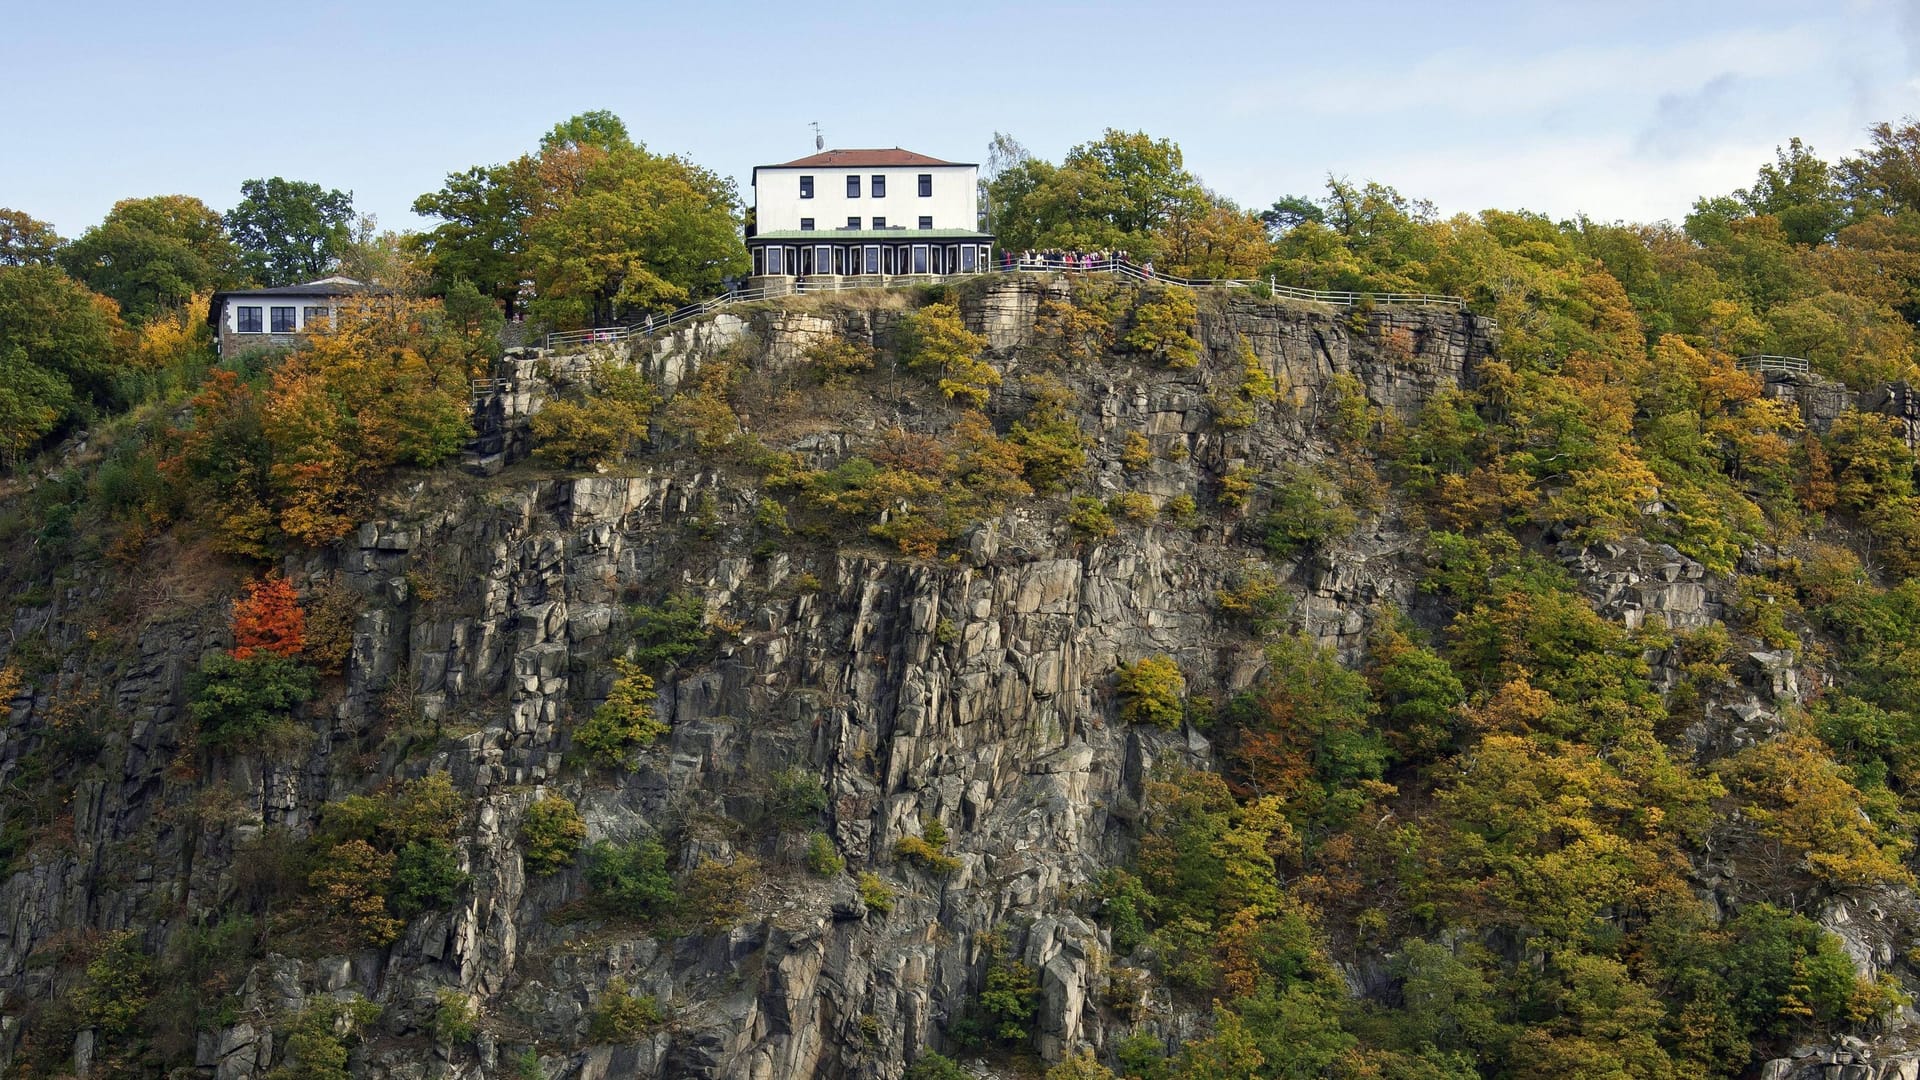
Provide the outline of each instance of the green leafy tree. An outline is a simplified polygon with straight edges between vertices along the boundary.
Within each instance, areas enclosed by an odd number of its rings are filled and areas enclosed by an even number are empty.
[[[33,218],[23,212],[7,208],[0,208],[0,266],[54,265],[56,252],[65,242],[56,232],[51,224]]]
[[[298,660],[263,651],[243,661],[222,652],[209,657],[190,682],[191,701],[187,710],[198,726],[203,741],[217,748],[245,750],[255,748],[263,739],[289,725],[294,708],[313,697],[316,683],[312,669]]]
[[[224,216],[225,226],[238,247],[245,272],[261,286],[282,286],[318,279],[335,267],[353,238],[354,217],[351,192],[324,189],[318,184],[275,177],[243,181],[241,202]]]
[[[119,342],[123,330],[112,302],[92,293],[55,268],[39,265],[0,266],[0,457],[11,458],[27,450],[86,404],[108,404],[114,399],[115,377],[123,369]]]
[[[613,137],[606,122],[561,125],[543,146],[540,158],[527,165],[539,186],[526,223],[527,268],[539,292],[531,312],[562,326],[603,325],[628,312],[676,304],[715,291],[726,278],[746,272],[748,261],[739,234],[738,195],[733,182],[678,156],[663,156]]]
[[[647,838],[633,843],[596,842],[588,851],[586,877],[588,883],[604,903],[620,914],[637,918],[655,918],[669,913],[677,900],[673,880],[667,869],[667,852],[657,839]]]
[[[419,196],[411,207],[416,214],[441,220],[432,230],[407,237],[409,248],[422,255],[435,292],[446,293],[459,281],[471,282],[477,290],[498,303],[508,317],[516,313],[521,283],[526,273],[526,223],[532,199],[528,169],[500,165],[475,167],[449,176],[440,190]]]
[[[529,805],[521,827],[521,838],[527,870],[536,875],[549,875],[565,869],[573,864],[587,833],[587,827],[576,806],[570,800],[549,795]]]
[[[218,214],[198,199],[179,194],[118,201],[103,220],[59,251],[57,258],[66,271],[94,291],[114,299],[128,322],[140,324],[234,280],[238,254]]]

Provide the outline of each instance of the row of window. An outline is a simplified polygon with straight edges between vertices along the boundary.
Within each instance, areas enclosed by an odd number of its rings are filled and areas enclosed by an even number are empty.
[[[299,325],[311,325],[317,321],[328,321],[330,309],[325,306],[308,306],[304,308],[302,324],[295,324],[295,306],[273,306],[267,309],[260,306],[236,306],[236,328],[238,333],[296,333]],[[263,313],[267,313],[267,324],[263,329]]]
[[[886,176],[879,174],[870,175],[870,197],[875,198],[884,198],[886,194]],[[861,198],[861,176],[849,173],[846,177],[846,198]],[[801,199],[810,199],[814,197],[814,176],[802,174],[799,178]],[[932,174],[918,174],[918,197],[932,197]]]
[[[794,274],[929,274],[972,273],[990,268],[988,245],[877,245],[781,247],[775,246],[753,249],[753,273],[773,275]]]
[[[876,216],[871,219],[871,230],[883,230],[888,228],[885,216]],[[816,231],[815,218],[800,218],[800,231]],[[933,226],[932,216],[919,216],[917,228],[921,230],[931,230]],[[845,227],[850,230],[858,230],[862,228],[862,218],[855,216],[849,216]]]

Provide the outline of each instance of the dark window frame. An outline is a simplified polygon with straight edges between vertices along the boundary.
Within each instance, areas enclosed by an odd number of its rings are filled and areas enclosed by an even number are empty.
[[[235,324],[237,333],[259,334],[265,332],[265,308],[261,305],[236,305],[236,313]]]
[[[918,190],[918,196],[923,198],[932,196],[932,174],[918,174],[917,180]]]
[[[801,231],[815,231],[815,218],[801,218],[799,227]]]
[[[847,198],[852,199],[856,199],[861,197],[861,178],[859,174],[849,174],[846,179],[847,181]]]
[[[870,193],[872,198],[884,198],[886,194],[886,176],[882,174],[872,174],[870,178]]]
[[[931,230],[933,227],[933,218],[929,215],[923,215],[918,217],[918,223],[917,227],[922,230]]]
[[[861,227],[861,218],[857,216],[848,216],[847,229],[858,231]]]
[[[801,175],[799,179],[799,199],[814,199],[814,177],[810,175]]]
[[[872,218],[871,228],[877,230],[886,228],[886,218],[883,216],[876,216]]]
[[[288,334],[298,332],[297,305],[271,305],[269,309],[269,332],[277,334]]]
[[[303,329],[312,328],[316,322],[331,323],[330,307],[307,305],[301,311],[301,324]]]

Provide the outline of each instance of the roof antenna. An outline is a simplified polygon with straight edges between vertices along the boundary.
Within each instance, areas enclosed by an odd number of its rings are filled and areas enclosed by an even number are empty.
[[[814,129],[815,137],[815,145],[817,151],[824,149],[824,138],[820,130],[820,123],[811,121],[810,126]]]

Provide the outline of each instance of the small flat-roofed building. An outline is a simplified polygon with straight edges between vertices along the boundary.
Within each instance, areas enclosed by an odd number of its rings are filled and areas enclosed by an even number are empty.
[[[747,239],[755,278],[973,274],[991,268],[992,235],[979,230],[976,164],[945,161],[898,148],[827,151],[782,164],[757,166],[753,172],[755,223]]]
[[[300,335],[317,326],[333,327],[341,304],[346,298],[374,291],[359,281],[342,276],[332,276],[312,282],[278,287],[222,291],[212,296],[207,314],[221,356],[233,356],[245,351],[298,345]]]

